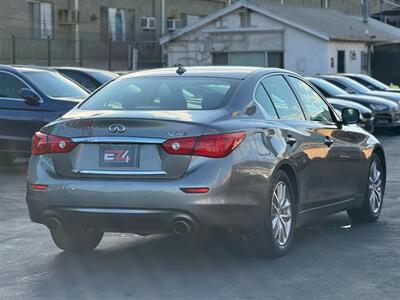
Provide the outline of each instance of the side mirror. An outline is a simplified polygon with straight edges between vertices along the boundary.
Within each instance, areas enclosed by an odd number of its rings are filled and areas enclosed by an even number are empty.
[[[344,125],[347,125],[354,124],[358,123],[360,118],[360,114],[358,110],[354,108],[345,108],[343,109],[342,110],[342,121]]]
[[[32,105],[37,105],[39,104],[41,100],[38,94],[34,91],[28,88],[21,88],[19,92],[20,96],[24,99],[27,104]]]

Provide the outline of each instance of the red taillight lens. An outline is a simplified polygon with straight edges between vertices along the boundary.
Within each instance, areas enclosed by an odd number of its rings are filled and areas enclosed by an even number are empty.
[[[71,151],[75,148],[77,144],[75,143],[69,138],[57,136],[44,134],[40,132],[36,132],[33,138],[32,145],[32,155],[38,155],[52,153],[67,153]]]
[[[232,133],[220,134],[212,135],[208,135],[197,137],[189,137],[172,139],[168,140],[162,144],[163,149],[169,154],[182,155],[192,155],[216,158],[219,158],[227,156],[230,153],[242,142],[245,136],[245,132],[236,132]]]
[[[31,189],[35,190],[39,190],[42,191],[47,189],[48,187],[48,185],[36,184],[32,184],[30,185]]]
[[[209,188],[203,187],[201,188],[181,188],[181,190],[185,193],[195,194],[198,193],[207,193],[209,192]]]

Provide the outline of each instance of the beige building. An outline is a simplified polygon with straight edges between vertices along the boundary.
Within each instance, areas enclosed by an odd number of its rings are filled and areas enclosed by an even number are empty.
[[[159,39],[162,35],[197,21],[201,18],[226,6],[228,1],[222,0],[39,0],[0,0],[0,63],[27,63],[61,65],[79,65],[118,69],[126,69],[134,64],[144,68],[160,66],[161,62]]]

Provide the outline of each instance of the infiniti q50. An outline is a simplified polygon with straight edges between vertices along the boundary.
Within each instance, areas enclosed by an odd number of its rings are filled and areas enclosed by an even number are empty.
[[[32,221],[47,225],[56,245],[66,251],[92,250],[100,243],[104,232],[131,232],[142,235],[157,233],[185,234],[189,232],[216,229],[226,229],[251,234],[264,255],[273,257],[284,255],[293,243],[295,228],[314,218],[345,210],[353,221],[374,222],[381,213],[384,193],[386,168],[383,148],[376,138],[356,125],[360,113],[354,108],[344,108],[340,116],[316,89],[299,75],[286,70],[242,67],[180,67],[176,69],[150,70],[122,76],[94,93],[89,98],[62,117],[44,127],[34,135],[27,179],[27,201]]]

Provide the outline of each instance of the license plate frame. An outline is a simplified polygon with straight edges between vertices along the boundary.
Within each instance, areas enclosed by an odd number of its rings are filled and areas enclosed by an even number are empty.
[[[101,145],[99,148],[99,157],[98,164],[100,168],[125,169],[135,169],[139,168],[140,151],[139,145]]]

